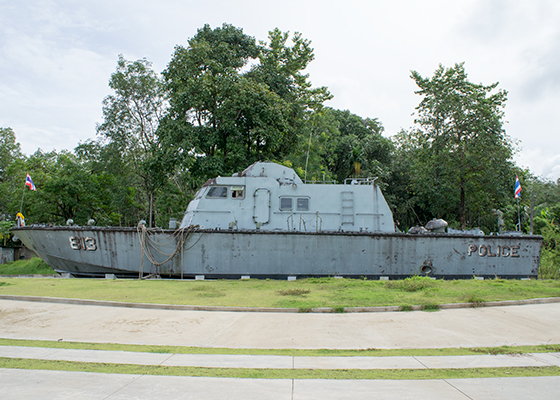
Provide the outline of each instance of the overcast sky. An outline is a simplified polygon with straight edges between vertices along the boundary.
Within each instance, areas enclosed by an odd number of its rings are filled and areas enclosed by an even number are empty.
[[[509,93],[506,109],[506,133],[520,143],[520,152],[516,157],[516,162],[542,178],[560,179],[560,2],[552,0],[440,0],[361,0],[330,1],[326,0],[239,0],[235,1],[145,0],[0,0],[0,127],[12,127],[25,154],[32,154],[38,147],[45,151],[70,149],[89,138],[95,138],[95,126],[102,121],[101,102],[110,92],[108,81],[115,69],[119,53],[129,60],[147,58],[159,73],[166,68],[176,45],[185,45],[206,22],[214,28],[228,22],[259,40],[266,40],[268,31],[278,27],[281,31],[299,32],[312,42],[316,57],[307,70],[314,86],[327,86],[335,97],[326,105],[382,121],[387,137],[412,126],[414,110],[420,100],[409,72],[413,69],[430,78],[440,63],[448,67],[463,61],[470,81],[487,85],[496,82]]]

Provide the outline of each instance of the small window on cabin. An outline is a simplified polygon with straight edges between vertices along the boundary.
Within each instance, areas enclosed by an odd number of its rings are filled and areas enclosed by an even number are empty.
[[[309,198],[297,198],[297,210],[300,211],[308,211],[309,209]]]
[[[231,197],[237,199],[243,199],[244,197],[244,186],[232,186],[231,189]]]
[[[281,197],[280,200],[280,210],[283,211],[287,211],[292,210],[292,198],[288,197]]]
[[[228,193],[227,191],[227,187],[221,186],[214,186],[210,188],[206,197],[209,198],[227,198]]]

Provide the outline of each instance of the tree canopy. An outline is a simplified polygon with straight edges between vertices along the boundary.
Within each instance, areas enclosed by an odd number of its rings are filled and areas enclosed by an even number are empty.
[[[166,109],[165,93],[161,77],[153,71],[151,63],[145,59],[134,61],[128,61],[120,54],[116,70],[111,76],[109,86],[115,93],[103,99],[103,110],[104,122],[97,127],[97,132],[100,137],[100,145],[97,151],[98,156],[102,154],[106,160],[118,165],[118,168],[129,167],[132,173],[139,178],[149,202],[149,226],[152,226],[153,212],[153,198],[156,188],[162,185],[154,178],[151,169],[154,158],[158,152],[157,130]],[[87,147],[82,147],[82,154],[91,154]],[[89,149],[94,150],[90,145]]]
[[[415,128],[396,137],[401,157],[407,158],[409,177],[409,199],[426,214],[458,222],[461,228],[482,222],[495,209],[508,202],[515,173],[512,157],[514,153],[514,144],[502,127],[507,91],[497,88],[498,82],[487,86],[469,82],[462,62],[451,68],[438,67],[432,78],[424,78],[417,71],[412,71],[412,77],[420,89],[416,93],[423,97],[416,110]]]
[[[292,38],[292,46],[285,45],[289,35],[276,30],[269,32],[270,43],[257,44],[255,39],[243,33],[242,29],[225,24],[221,27],[213,29],[206,25],[190,40],[188,47],[177,46],[171,61],[163,73],[169,94],[170,110],[160,132],[163,143],[175,143],[183,165],[189,169],[193,177],[201,180],[218,175],[228,174],[244,168],[254,161],[272,159],[280,160],[296,146],[297,128],[303,125],[308,111],[320,107],[323,101],[331,97],[326,88],[312,89],[305,76],[301,72],[314,57],[309,41],[305,40],[297,32]]]

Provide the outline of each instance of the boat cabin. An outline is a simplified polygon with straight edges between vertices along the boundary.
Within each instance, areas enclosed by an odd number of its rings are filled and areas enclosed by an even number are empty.
[[[313,183],[304,183],[291,168],[268,162],[257,162],[242,172],[229,177],[217,177],[206,182],[190,203],[180,226],[198,225],[203,229],[222,229],[313,232],[340,231],[347,232],[394,232],[393,218],[387,203],[374,179],[350,179],[345,184]]]

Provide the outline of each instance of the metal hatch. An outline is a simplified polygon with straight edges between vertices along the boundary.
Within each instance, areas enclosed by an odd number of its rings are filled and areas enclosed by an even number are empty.
[[[265,188],[260,188],[254,191],[254,206],[253,219],[256,225],[257,223],[257,228],[264,224],[269,223],[270,219],[270,197],[271,197],[269,189]]]

